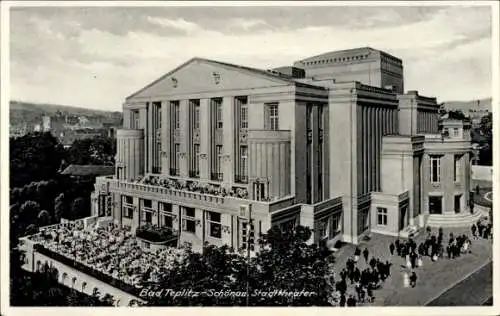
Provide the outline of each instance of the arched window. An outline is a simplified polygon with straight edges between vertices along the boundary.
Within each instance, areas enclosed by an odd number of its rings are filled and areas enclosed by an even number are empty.
[[[73,287],[76,283],[77,279],[78,278],[74,277],[72,279],[72,285]]]
[[[84,291],[87,285],[87,282],[83,282],[82,285],[82,291]]]

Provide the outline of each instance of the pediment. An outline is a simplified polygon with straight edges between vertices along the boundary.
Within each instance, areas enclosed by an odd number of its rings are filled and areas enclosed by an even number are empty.
[[[163,76],[127,98],[128,101],[135,99],[166,97],[170,95],[178,95],[231,90],[240,90],[279,85],[287,85],[291,82],[284,78],[260,70],[217,62],[198,58],[194,58]]]

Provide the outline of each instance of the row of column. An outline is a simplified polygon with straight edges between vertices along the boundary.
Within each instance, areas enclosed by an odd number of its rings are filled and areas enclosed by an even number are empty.
[[[438,113],[433,112],[431,111],[423,110],[419,110],[417,113],[417,132],[420,133],[436,133],[438,130]]]
[[[358,154],[361,158],[358,162],[359,169],[358,172],[358,194],[364,194],[373,191],[380,191],[380,157],[382,149],[382,136],[397,134],[398,130],[397,112],[395,109],[360,105],[361,110],[358,120],[360,134],[357,141],[361,143],[358,150]]]

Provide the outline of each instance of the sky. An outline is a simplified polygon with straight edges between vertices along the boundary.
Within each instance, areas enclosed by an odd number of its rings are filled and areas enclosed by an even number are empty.
[[[24,7],[10,8],[10,99],[35,102],[60,104],[107,110],[120,110],[125,98],[167,72],[195,56],[264,69],[288,65],[303,58],[331,51],[366,46],[385,51],[404,60],[405,90],[418,90],[421,95],[438,97],[438,101],[463,100],[474,100],[491,96],[492,56],[491,8],[486,6],[387,6],[381,7],[340,6],[314,7],[91,7],[85,8],[63,7]]]

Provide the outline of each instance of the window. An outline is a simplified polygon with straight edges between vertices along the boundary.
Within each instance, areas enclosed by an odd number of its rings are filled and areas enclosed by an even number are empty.
[[[143,200],[143,207],[146,208],[152,208],[152,201],[150,200]]]
[[[268,104],[266,105],[267,109],[267,129],[272,130],[278,130],[279,128],[278,106],[278,105],[279,104]]]
[[[459,182],[460,180],[460,163],[461,157],[459,156],[455,156],[454,163],[454,180],[455,182]]]
[[[308,132],[312,130],[313,122],[312,124],[313,119],[312,112],[312,105],[311,107],[308,103],[306,106],[306,127]]]
[[[382,208],[378,207],[377,210],[377,224],[381,226],[387,226],[387,222],[388,212],[386,208]]]
[[[240,223],[241,225],[241,242],[240,244],[242,249],[247,249],[249,246],[251,251],[255,250],[254,249],[255,243],[255,228],[252,220],[250,225],[248,225],[248,220],[242,218]]]
[[[442,212],[442,197],[440,196],[429,196],[429,213],[432,214],[441,214]]]
[[[455,137],[459,137],[459,129],[457,128],[453,128],[453,136]]]
[[[341,215],[339,214],[337,215],[333,215],[331,218],[331,224],[330,235],[330,239],[333,238],[340,232],[341,228]]]
[[[199,177],[200,165],[199,159],[200,151],[200,145],[198,144],[194,144],[194,152],[193,156],[194,164],[193,163],[194,171],[194,177]]]
[[[172,116],[173,124],[175,129],[179,129],[180,127],[180,108],[179,101],[171,101],[172,112]]]
[[[196,228],[195,209],[193,208],[189,208],[185,207],[184,209],[183,207],[184,215],[183,213],[182,227],[183,231],[194,233],[196,232]]]
[[[247,175],[247,171],[248,153],[247,146],[241,146],[240,149],[240,171],[241,181],[243,181],[246,179]]]
[[[324,111],[323,106],[319,106],[318,109],[318,113],[319,127],[320,131],[322,131],[324,127]]]
[[[191,102],[191,106],[193,113],[193,129],[200,129],[200,101],[198,100],[192,100]]]
[[[328,229],[329,218],[328,217],[324,219],[323,219],[318,222],[318,235],[320,239],[323,239],[328,238],[329,234]]]
[[[222,129],[223,127],[223,116],[222,99],[220,98],[215,98],[217,99],[213,99],[213,104],[215,107],[216,129]]]
[[[281,231],[285,233],[289,233],[293,232],[296,226],[296,218],[293,219],[280,224],[279,226]]]
[[[209,232],[209,236],[215,238],[221,238],[222,225],[221,224],[221,215],[220,213],[212,212],[208,212],[208,220]]]
[[[222,165],[223,150],[222,145],[217,145],[216,148],[217,161],[216,162],[216,172],[220,174],[221,173]]]
[[[439,183],[440,181],[440,163],[441,157],[439,156],[430,156],[430,168],[431,182],[434,183]]]
[[[169,228],[173,228],[173,220],[172,205],[168,203],[160,202],[159,204],[160,222],[160,226]]]
[[[461,195],[456,195],[454,198],[454,207],[455,213],[460,213],[461,209]]]
[[[133,198],[130,196],[123,196],[122,205],[122,217],[127,218],[133,218],[134,205],[133,204]]]
[[[140,117],[139,110],[132,110],[130,113],[130,128],[133,129],[138,129],[139,127],[139,119]]]
[[[175,142],[172,154],[172,159],[171,166],[170,175],[177,176],[179,175],[179,166],[178,164],[180,152],[180,144]]]
[[[148,224],[152,224],[152,210],[150,209],[143,209],[142,211],[143,221]]]
[[[244,129],[248,128],[248,108],[247,104],[241,104],[240,109],[240,118],[241,128],[245,128]]]

